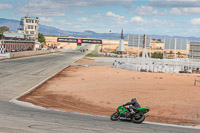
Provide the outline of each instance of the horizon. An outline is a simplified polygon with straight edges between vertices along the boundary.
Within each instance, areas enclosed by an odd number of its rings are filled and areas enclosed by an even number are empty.
[[[88,1],[80,0],[67,0],[69,1],[61,0],[57,0],[56,2],[52,0],[30,0],[30,9],[29,16],[39,17],[41,26],[42,25],[53,27],[65,31],[81,32],[88,31],[92,31],[98,33],[109,33],[110,29],[114,33],[120,33],[121,29],[123,29],[125,34],[132,34],[163,35],[171,36],[194,37],[200,37],[200,0],[162,0],[164,1],[156,0],[127,0],[123,1],[117,0],[104,0],[100,1],[96,0],[86,0]],[[23,17],[27,15],[27,0],[2,0],[0,3],[0,9],[1,13],[0,18],[11,19],[19,21]]]

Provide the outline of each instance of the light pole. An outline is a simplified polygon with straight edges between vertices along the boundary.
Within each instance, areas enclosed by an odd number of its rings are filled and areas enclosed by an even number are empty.
[[[59,29],[59,38],[60,36],[60,27],[58,27]]]
[[[110,44],[112,39],[111,36],[112,31],[110,29],[109,31],[110,35],[110,39],[108,40],[110,40],[109,42]]]

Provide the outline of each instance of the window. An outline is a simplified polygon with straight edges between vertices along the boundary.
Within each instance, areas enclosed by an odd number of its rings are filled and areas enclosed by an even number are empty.
[[[26,19],[26,23],[31,23],[31,20],[30,19]]]

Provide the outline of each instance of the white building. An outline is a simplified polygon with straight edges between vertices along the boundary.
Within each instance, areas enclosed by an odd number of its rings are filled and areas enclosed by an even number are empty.
[[[21,19],[20,24],[18,29],[18,33],[24,33],[27,37],[27,38],[31,40],[35,40],[37,43],[38,39],[38,35],[39,25],[39,21],[38,17],[25,17]]]

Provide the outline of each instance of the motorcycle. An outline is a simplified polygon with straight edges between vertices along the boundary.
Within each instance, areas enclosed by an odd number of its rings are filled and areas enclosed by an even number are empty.
[[[138,124],[143,122],[147,116],[146,114],[145,116],[146,113],[150,111],[150,109],[146,108],[140,108],[136,109],[135,113],[131,114],[129,108],[131,106],[126,107],[120,106],[116,109],[118,110],[110,116],[110,118],[112,121],[123,120],[130,120],[134,123],[137,123]]]

